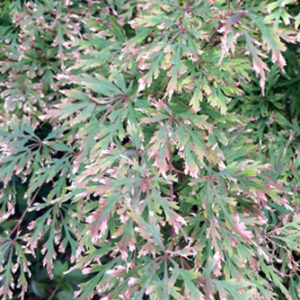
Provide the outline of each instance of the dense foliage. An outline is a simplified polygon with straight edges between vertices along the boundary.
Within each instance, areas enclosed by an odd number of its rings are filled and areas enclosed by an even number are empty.
[[[0,5],[0,284],[0,297],[7,299],[299,299],[300,205],[299,188],[300,172],[299,141],[300,126],[299,79],[299,7],[296,0],[80,0],[3,0]]]

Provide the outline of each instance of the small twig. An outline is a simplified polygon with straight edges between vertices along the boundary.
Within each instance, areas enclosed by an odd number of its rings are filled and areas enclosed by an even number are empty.
[[[170,200],[173,201],[174,199],[174,190],[173,183],[171,183],[170,186]]]
[[[25,217],[26,214],[28,210],[28,208],[26,208],[20,218],[17,223],[10,232],[9,235],[10,236],[12,236],[13,235],[15,231],[17,231],[20,226],[22,222]]]
[[[174,169],[171,159],[170,141],[170,140],[171,139],[167,138],[167,150],[168,166],[168,170],[171,175],[172,175]],[[173,182],[171,182],[170,185],[170,200],[173,201],[174,199],[174,189]],[[172,123],[173,122],[169,120],[169,124],[171,125]]]
[[[108,109],[102,117],[101,116],[100,122],[103,122],[105,120],[109,113],[113,111],[115,107],[119,105],[121,102],[122,104],[123,99],[122,99],[118,101],[113,105],[109,108]]]
[[[172,175],[174,168],[171,159],[170,142],[168,137],[167,142],[167,153],[169,161],[168,162],[169,173]],[[173,182],[171,182],[170,185],[170,201],[173,202],[175,197],[174,193],[174,189]],[[175,238],[176,234],[175,235],[175,230],[173,226],[171,226],[171,233],[173,238]]]
[[[192,269],[188,264],[185,259],[181,256],[180,255],[180,259],[183,264],[190,270]]]
[[[33,197],[26,208],[23,213],[19,219],[17,223],[10,232],[9,235],[10,237],[18,230],[26,215],[28,211],[29,205],[30,207],[35,200],[42,186],[40,186],[37,190]],[[17,236],[17,234],[13,240],[14,242],[15,240]]]
[[[62,284],[63,283],[59,283],[52,292],[48,299],[48,300],[52,300],[53,299],[60,288]]]
[[[175,167],[174,170],[177,174],[178,173],[181,174],[186,175],[184,171],[176,169]]]
[[[228,0],[228,9],[232,8],[231,7],[231,0]]]

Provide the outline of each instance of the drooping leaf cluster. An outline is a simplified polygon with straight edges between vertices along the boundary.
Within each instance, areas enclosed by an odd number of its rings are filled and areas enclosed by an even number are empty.
[[[37,1],[5,0],[0,5],[0,282],[0,296],[4,299],[28,299],[34,295],[42,299],[152,299],[299,299],[300,204],[299,191],[300,160],[299,155],[299,28],[300,18],[295,0],[210,0],[206,1],[180,0],[91,0],[83,1],[41,0]]]

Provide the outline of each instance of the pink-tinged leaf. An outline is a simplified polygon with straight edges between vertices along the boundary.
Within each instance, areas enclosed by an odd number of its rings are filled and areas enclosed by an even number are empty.
[[[224,36],[221,39],[221,56],[218,63],[218,66],[220,66],[225,56],[229,52],[230,48],[228,41],[228,36],[229,34],[232,30],[232,20],[230,17],[229,19],[225,21],[225,23],[221,28],[219,31],[220,32],[224,32]]]
[[[247,47],[252,56],[253,69],[258,77],[259,74],[260,76],[260,85],[263,97],[265,93],[265,84],[266,80],[265,71],[269,71],[269,69],[265,63],[263,62],[259,56],[259,55],[263,56],[263,54],[259,52],[259,50],[254,46],[252,37],[250,37],[248,33],[245,33],[246,37],[247,45]]]
[[[214,275],[218,277],[222,275],[221,268],[222,270],[221,256],[219,252],[216,252],[214,256],[213,255],[213,260],[215,264],[215,265],[214,272],[213,270]]]
[[[265,207],[266,206],[268,201],[266,196],[264,192],[262,191],[257,191],[256,194],[257,194],[257,198],[263,207]]]
[[[109,219],[109,215],[114,206],[118,200],[120,196],[119,194],[116,194],[107,199],[103,198],[102,197],[99,201],[99,207],[92,215],[87,218],[87,223],[92,223],[92,225],[90,228],[89,232],[92,238],[92,242],[97,242],[104,234],[107,228],[107,224]]]
[[[286,66],[286,62],[281,53],[282,52],[276,51],[278,52],[273,51],[272,56],[272,62],[274,63],[278,62],[277,63],[280,68],[283,74],[284,72],[285,74],[284,66]]]
[[[193,95],[190,101],[190,105],[191,105],[194,112],[197,113],[200,109],[200,103],[201,103],[203,99],[203,95],[201,91],[200,86],[198,85],[195,90]]]
[[[241,223],[240,218],[238,214],[239,213],[235,213],[234,218],[235,231],[241,236],[244,241],[249,242],[254,238],[254,236],[252,232],[247,230],[246,226],[242,221]]]
[[[280,40],[280,35],[281,31],[275,31],[275,29],[270,27],[267,27],[264,23],[261,18],[255,18],[256,23],[261,31],[262,33],[263,41],[266,45],[267,51],[272,51],[272,62],[274,63],[278,62],[277,63],[283,73],[285,73],[284,68],[286,64],[286,62],[282,55],[281,51],[282,52],[286,50],[285,46]],[[284,39],[289,42],[295,43],[296,41],[296,32],[289,31],[291,32],[289,33],[295,34],[293,37],[289,34],[281,36]]]

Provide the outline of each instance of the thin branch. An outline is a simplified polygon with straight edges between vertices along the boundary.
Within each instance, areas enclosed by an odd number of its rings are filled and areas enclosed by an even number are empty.
[[[10,238],[18,229],[19,231],[20,226],[24,219],[28,211],[28,209],[32,204],[35,200],[38,195],[39,192],[42,186],[40,186],[37,190],[33,197],[26,208],[23,213],[19,219],[17,223],[10,232],[9,234]],[[17,236],[17,234],[13,240],[14,242],[15,240]]]
[[[118,106],[121,102],[122,104],[123,99],[123,98],[121,99],[115,103],[115,104],[108,108],[104,115],[101,117],[100,122],[103,122],[105,120],[109,113],[111,113],[117,105]]]
[[[10,236],[12,236],[15,232],[16,231],[18,230],[22,222],[25,217],[26,214],[28,210],[28,208],[26,208],[23,213],[19,219],[17,223],[10,232],[9,235]]]
[[[60,288],[62,284],[63,283],[59,283],[52,292],[48,299],[49,300],[55,299],[54,298],[56,294]]]
[[[184,258],[185,257],[180,256],[180,259],[183,264],[190,270],[192,269],[188,264]]]

